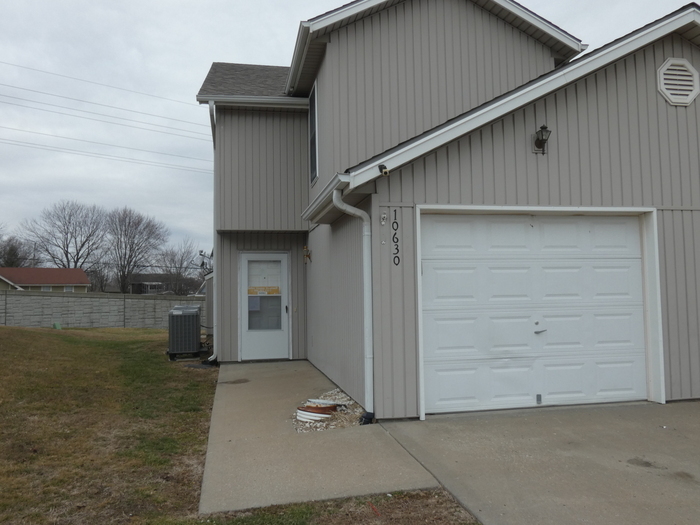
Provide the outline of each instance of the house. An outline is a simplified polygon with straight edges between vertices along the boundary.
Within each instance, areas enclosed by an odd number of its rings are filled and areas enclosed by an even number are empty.
[[[583,42],[511,0],[359,0],[301,23],[290,67],[214,63],[196,99],[210,110],[215,157],[214,202],[215,255],[214,341],[221,362],[267,359],[307,359],[378,418],[424,417],[430,413],[637,400],[665,401],[700,398],[700,178],[700,80],[700,6],[693,3],[589,54]]]
[[[0,269],[0,290],[46,291],[53,292],[70,292],[83,293],[87,292],[90,286],[90,282],[84,270],[77,268],[26,268],[6,267]]]

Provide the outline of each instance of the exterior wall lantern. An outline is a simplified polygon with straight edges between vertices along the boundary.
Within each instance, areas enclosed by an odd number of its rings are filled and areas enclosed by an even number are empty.
[[[546,125],[542,125],[536,133],[534,137],[534,147],[535,153],[541,152],[543,156],[545,153],[545,147],[548,140],[552,132],[552,131],[548,129]]]

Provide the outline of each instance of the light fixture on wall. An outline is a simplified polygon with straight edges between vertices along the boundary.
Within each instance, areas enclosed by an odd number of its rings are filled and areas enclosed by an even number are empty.
[[[541,152],[543,156],[545,153],[545,147],[548,140],[552,132],[546,125],[542,125],[539,130],[535,133],[534,138],[534,147],[535,153]]]
[[[305,264],[307,260],[307,258],[310,263],[311,261],[311,252],[306,245],[303,249],[304,262]]]

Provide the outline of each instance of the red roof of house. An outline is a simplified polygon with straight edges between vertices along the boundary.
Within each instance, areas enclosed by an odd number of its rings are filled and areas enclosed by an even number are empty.
[[[3,268],[0,268],[0,275],[6,279],[19,286],[28,285],[89,285],[90,282],[84,270],[77,268]]]

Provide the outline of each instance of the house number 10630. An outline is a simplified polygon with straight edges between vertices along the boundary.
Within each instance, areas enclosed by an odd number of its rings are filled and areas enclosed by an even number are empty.
[[[399,228],[399,224],[397,216],[397,211],[395,208],[393,211],[393,219],[391,223],[392,232],[393,254],[393,264],[397,266],[400,264],[400,245]]]

